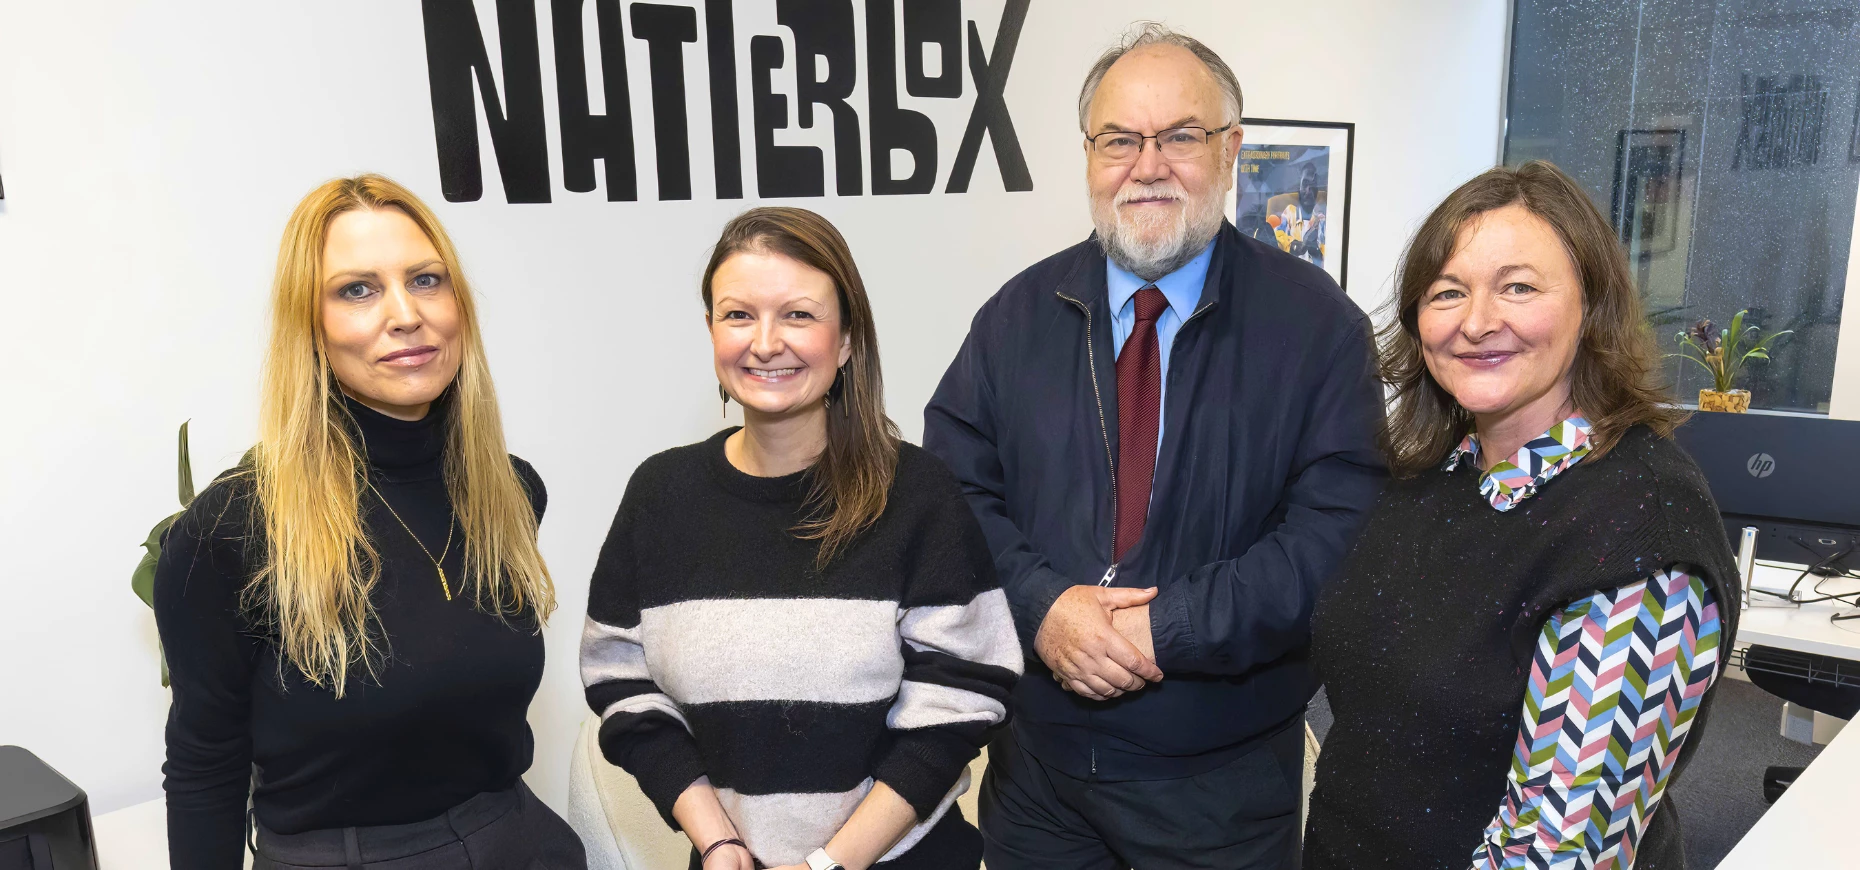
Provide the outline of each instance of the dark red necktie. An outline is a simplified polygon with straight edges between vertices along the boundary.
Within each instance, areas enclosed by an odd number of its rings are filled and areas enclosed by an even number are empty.
[[[1163,293],[1152,285],[1139,290],[1134,296],[1135,324],[1116,360],[1119,440],[1118,463],[1116,470],[1116,520],[1113,561],[1121,561],[1125,553],[1141,539],[1144,530],[1156,461],[1160,423],[1161,365],[1156,321],[1169,305]]]

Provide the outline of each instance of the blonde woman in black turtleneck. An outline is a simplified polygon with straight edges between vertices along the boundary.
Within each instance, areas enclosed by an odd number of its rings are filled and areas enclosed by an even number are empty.
[[[164,768],[171,864],[193,870],[236,870],[250,836],[257,868],[335,867],[434,870],[476,867],[585,868],[583,848],[570,828],[521,784],[534,748],[525,713],[542,676],[544,649],[538,630],[555,603],[552,583],[537,548],[536,531],[547,496],[531,466],[507,454],[473,304],[451,242],[431,212],[406,189],[380,176],[326,182],[302,200],[288,223],[278,261],[258,442],[248,462],[209,486],[169,532],[155,580],[155,608],[174,687]]]

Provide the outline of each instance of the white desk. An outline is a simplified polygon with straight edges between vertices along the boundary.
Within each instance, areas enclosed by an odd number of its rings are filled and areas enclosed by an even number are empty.
[[[1851,835],[1843,833],[1853,821],[1856,781],[1860,781],[1860,727],[1846,728],[1824,750],[1718,866],[1718,870],[1777,870],[1781,868],[1860,868],[1860,846]]]
[[[166,832],[165,799],[156,799],[93,817],[93,828],[100,870],[169,870]],[[247,853],[244,866],[251,868],[251,856]]]
[[[1740,644],[1753,644],[1860,661],[1860,619],[1836,623],[1830,621],[1830,615],[1856,612],[1838,601],[1790,606],[1771,596],[1752,595],[1752,607],[1741,612],[1736,640]],[[1786,592],[1803,567],[1760,561],[1753,572],[1756,576],[1752,588]],[[1813,588],[1819,579],[1824,593],[1860,591],[1860,580],[1819,578],[1811,576],[1803,580],[1798,590],[1798,597],[1813,597]]]
[[[1774,870],[1778,868],[1860,868],[1860,849],[1851,838],[1840,834],[1852,820],[1854,785],[1860,778],[1860,727],[1843,729],[1719,865],[1719,870]],[[1860,620],[1832,623],[1831,615],[1856,612],[1838,601],[1788,606],[1772,596],[1754,595],[1751,607],[1741,611],[1737,642],[1860,661]],[[1786,592],[1799,575],[1803,566],[1758,562],[1752,588]],[[1832,579],[1820,582],[1822,594],[1860,590],[1860,580]],[[1816,597],[1813,588],[1819,578],[1810,576],[1798,588],[1798,597]]]

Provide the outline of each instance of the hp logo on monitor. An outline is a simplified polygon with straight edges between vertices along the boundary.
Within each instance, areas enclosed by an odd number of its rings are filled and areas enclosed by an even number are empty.
[[[1759,453],[1751,456],[1747,461],[1746,468],[1750,475],[1759,479],[1768,477],[1775,471],[1776,463],[1772,456],[1766,453]]]

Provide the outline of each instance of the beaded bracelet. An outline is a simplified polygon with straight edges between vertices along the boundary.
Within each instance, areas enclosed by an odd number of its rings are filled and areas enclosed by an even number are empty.
[[[720,848],[725,846],[732,845],[738,846],[747,849],[746,845],[743,841],[733,838],[726,838],[714,842],[704,850],[700,858],[700,865],[707,861],[710,856]]]

